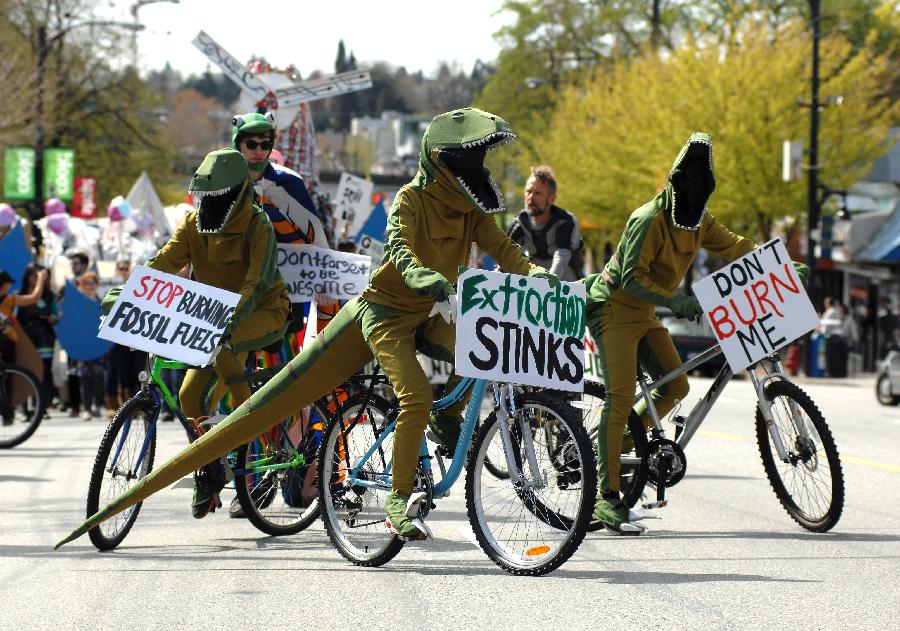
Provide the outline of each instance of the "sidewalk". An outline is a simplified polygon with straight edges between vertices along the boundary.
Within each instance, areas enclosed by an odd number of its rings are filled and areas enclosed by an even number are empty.
[[[845,378],[833,378],[829,377],[819,378],[809,377],[802,371],[795,376],[788,375],[791,380],[799,384],[807,383],[812,384],[864,388],[874,389],[876,384],[878,372],[862,372],[858,373],[854,376]]]

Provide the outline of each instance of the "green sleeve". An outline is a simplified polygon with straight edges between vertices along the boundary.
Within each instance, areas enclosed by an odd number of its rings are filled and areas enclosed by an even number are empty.
[[[621,270],[621,285],[623,290],[638,299],[661,306],[669,307],[673,293],[654,282],[650,275],[650,265],[657,257],[661,249],[662,240],[668,237],[662,232],[662,223],[656,220],[658,214],[639,214],[631,218],[619,245],[619,251],[622,255]]]
[[[528,275],[532,266],[520,247],[503,231],[492,216],[480,212],[475,228],[474,239],[478,246],[496,260],[500,268],[507,272],[522,275]]]
[[[385,246],[385,256],[398,270],[409,288],[419,294],[429,295],[436,301],[442,301],[455,291],[448,279],[438,272],[424,266],[412,250],[411,242],[417,219],[417,211],[407,189],[401,189],[396,196],[388,217],[387,232],[387,240]]]
[[[707,214],[704,220],[704,232],[701,246],[709,252],[715,255],[730,261],[738,258],[754,250],[757,246],[750,240],[733,233],[722,225],[711,215]]]
[[[191,222],[196,221],[196,211],[189,213],[166,244],[158,251],[156,255],[145,263],[147,267],[167,273],[176,274],[190,262],[190,247],[187,241],[186,227]]]

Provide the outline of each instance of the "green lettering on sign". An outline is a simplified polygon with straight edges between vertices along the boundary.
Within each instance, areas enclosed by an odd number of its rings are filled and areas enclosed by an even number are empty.
[[[73,149],[65,148],[51,148],[44,151],[44,199],[52,197],[68,202],[72,201],[74,190],[74,167],[75,157]]]

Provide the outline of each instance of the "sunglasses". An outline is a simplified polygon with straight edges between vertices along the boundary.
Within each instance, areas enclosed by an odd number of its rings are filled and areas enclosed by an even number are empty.
[[[270,151],[273,147],[273,143],[268,140],[260,142],[253,140],[244,140],[243,143],[247,149],[252,151],[258,148],[264,151]]]
[[[129,267],[119,267],[118,266],[117,271],[122,272],[126,272],[130,271]]]

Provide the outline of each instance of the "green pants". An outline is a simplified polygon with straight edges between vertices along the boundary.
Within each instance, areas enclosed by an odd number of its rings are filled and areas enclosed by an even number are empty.
[[[188,370],[179,392],[179,400],[182,410],[186,416],[196,418],[214,413],[219,401],[228,389],[233,394],[235,406],[250,398],[251,392],[247,382],[238,381],[242,375],[249,351],[263,348],[282,338],[286,328],[288,311],[283,304],[271,309],[257,309],[241,320],[232,332],[230,341],[231,349],[223,348],[214,361],[211,368]]]
[[[668,332],[651,311],[634,309],[615,301],[610,300],[588,306],[586,317],[588,327],[597,344],[601,359],[601,369],[606,383],[607,397],[599,426],[597,452],[600,491],[620,491],[621,455],[625,428],[634,400],[638,363],[653,379],[679,367],[681,362]],[[689,388],[687,377],[682,375],[652,392],[653,403],[661,417],[672,409],[676,400],[681,400],[687,395]],[[644,417],[645,426],[650,420],[643,402],[636,411]]]

